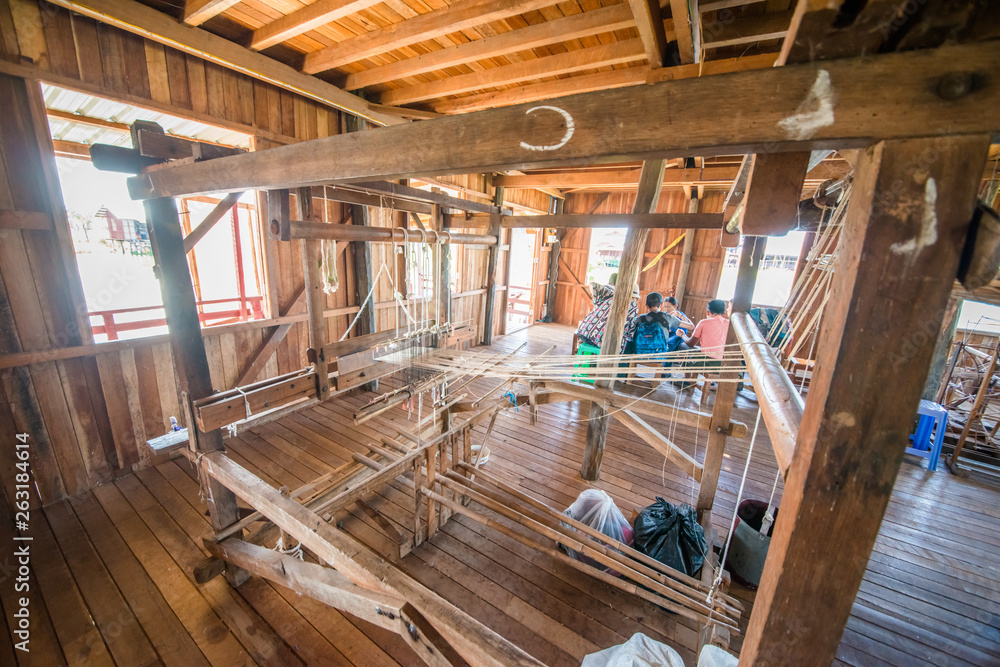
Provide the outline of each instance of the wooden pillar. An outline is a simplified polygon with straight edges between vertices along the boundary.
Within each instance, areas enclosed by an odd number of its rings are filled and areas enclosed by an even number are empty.
[[[148,200],[144,203],[152,251],[159,270],[160,289],[170,337],[171,347],[181,383],[180,389],[193,400],[210,396],[213,391],[207,355],[202,336],[200,323],[176,205],[172,198]],[[213,529],[218,533],[240,519],[235,494],[214,479],[203,475],[203,482],[208,485],[207,502]],[[216,429],[207,433],[197,433],[198,452],[225,451],[221,431]],[[239,587],[250,575],[244,570],[227,564],[226,576],[231,585]],[[196,425],[189,422],[188,429],[197,429]]]
[[[504,191],[503,187],[496,187],[495,203],[498,208],[497,212],[491,214],[488,234],[497,236],[497,243],[489,248],[487,262],[487,277],[483,327],[481,339],[484,346],[492,344],[494,318],[496,299],[496,275],[499,257],[500,247],[502,243],[501,225],[502,217],[499,210],[503,202]]]
[[[544,321],[549,322],[555,321],[555,309],[557,294],[559,267],[559,262],[561,251],[561,242],[565,234],[566,229],[558,229],[557,236],[550,250],[547,276],[548,280],[545,298],[545,312]],[[565,199],[556,199],[555,204],[554,214],[563,214]]]
[[[355,279],[355,303],[360,305],[367,296],[373,285],[373,266],[371,242],[351,242],[351,251],[353,259]],[[367,305],[355,324],[353,335],[368,335],[376,332],[376,321],[373,295],[372,302]],[[368,208],[367,206],[351,204],[350,207],[352,223],[357,226],[371,226]],[[366,120],[351,114],[343,114],[346,132],[365,131]],[[363,391],[377,391],[379,384],[377,379],[360,386]]]
[[[634,286],[637,281],[649,232],[648,227],[643,229],[632,227],[627,232],[614,293],[602,342],[601,355],[617,355],[620,351],[623,332]],[[592,401],[585,450],[580,475],[587,480],[598,480],[606,441],[608,426],[607,412],[599,402]],[[649,213],[655,211],[662,186],[666,161],[662,160],[647,160],[643,164],[632,213]],[[611,388],[614,380],[596,380],[595,385],[600,388]]]
[[[309,239],[300,241],[304,278],[304,286],[308,317],[309,336],[313,368],[316,375],[317,393],[318,400],[325,400],[329,395],[329,382],[325,352],[326,338],[326,330],[324,313],[325,307],[325,295],[322,287],[321,266],[322,262],[321,241]],[[315,221],[316,217],[313,210],[311,188],[305,187],[296,189],[296,206],[298,219],[304,221]]]
[[[438,275],[435,276],[435,298],[437,302],[437,311],[440,315],[440,321],[435,323],[439,326],[451,322],[451,303],[452,299],[450,286],[451,276],[451,263],[450,252],[451,244],[438,244],[435,252],[440,252]],[[440,232],[444,227],[443,213],[440,205],[432,204],[431,225],[433,229]]]
[[[736,384],[729,382],[720,382],[717,389],[709,431],[701,481],[696,505],[697,515],[703,526],[710,525],[710,519],[716,493],[737,390]],[[731,312],[747,312],[751,307],[758,269],[766,246],[766,237],[756,237],[744,236]],[[730,326],[727,335],[727,346],[738,342],[734,328]]]
[[[740,657],[740,665],[830,664],[834,658],[896,479],[933,350],[935,338],[919,334],[928,325],[936,332],[952,287],[987,153],[989,136],[884,141],[865,150],[859,158],[838,267],[820,333],[816,365],[778,519]]]
[[[949,360],[949,353],[956,338],[958,319],[963,299],[950,298],[948,302],[943,315],[940,333],[936,340],[933,354],[921,398],[931,401],[935,401],[938,395]]]
[[[695,236],[698,230],[690,229],[686,230],[682,248],[681,265],[679,272],[674,295],[680,309],[685,313],[683,301],[686,293],[686,285],[693,256]],[[697,188],[691,188],[692,194],[689,202],[688,213],[698,213],[700,206],[700,201],[697,195]]]

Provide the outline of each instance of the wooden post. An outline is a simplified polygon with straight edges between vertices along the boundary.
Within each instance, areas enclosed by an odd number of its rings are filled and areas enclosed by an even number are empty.
[[[920,335],[926,326],[937,332],[954,279],[987,154],[989,136],[940,136],[932,138],[881,142],[866,149],[859,158],[838,267],[820,334],[817,362],[778,519],[740,657],[741,665],[830,664],[834,659],[897,476],[934,345],[934,336]]]
[[[489,235],[495,235],[497,239],[496,244],[489,248],[487,263],[487,276],[483,328],[481,339],[483,345],[491,345],[493,334],[493,326],[496,298],[496,275],[500,249],[502,242],[501,226],[502,216],[499,212],[499,208],[503,201],[503,187],[497,187],[495,201],[498,211],[490,215]]]
[[[552,243],[549,254],[549,260],[547,276],[548,280],[545,298],[545,312],[544,321],[549,322],[555,321],[554,315],[557,296],[557,286],[559,271],[559,262],[561,251],[561,242],[566,232],[561,228],[557,233],[556,241]],[[558,198],[555,202],[555,214],[561,215],[566,201]]]
[[[686,285],[693,256],[695,236],[698,230],[692,229],[688,229],[684,231],[685,236],[682,248],[682,259],[674,294],[678,307],[684,312],[683,300],[686,293]],[[697,195],[697,188],[691,188],[692,195],[689,201],[688,213],[698,213],[700,205],[700,201]]]
[[[972,406],[968,414],[967,420],[953,452],[947,459],[948,465],[952,472],[961,476],[968,476],[968,471],[964,471],[963,475],[958,463],[960,456],[974,423],[979,416],[984,399],[988,392],[1000,355],[1000,344],[998,344],[993,353]]]
[[[193,400],[210,396],[213,391],[207,355],[203,341],[192,282],[183,242],[181,226],[175,202],[169,198],[144,201],[152,251],[159,270],[160,286],[174,360],[178,367],[181,389]],[[240,520],[235,494],[214,479],[207,479],[208,491],[206,499],[213,528],[217,533]],[[197,435],[197,441],[200,452],[224,451],[221,429]],[[250,576],[245,570],[227,565],[226,577],[232,586],[240,586]],[[193,422],[188,422],[188,429],[198,428]]]
[[[939,392],[939,388],[945,380],[946,369],[949,361],[949,353],[953,345],[957,331],[958,318],[963,300],[955,298],[950,298],[946,307],[939,336],[935,345],[934,352],[924,387],[922,398],[931,401],[935,401]]]
[[[435,276],[435,297],[437,301],[440,316],[436,322],[439,327],[447,323],[451,324],[451,291],[450,287],[451,275],[451,261],[450,254],[451,244],[437,244],[436,251],[440,254],[438,275]],[[432,204],[431,223],[432,228],[438,231],[443,231],[443,219],[441,206],[437,204]]]
[[[322,262],[321,241],[315,240],[300,240],[304,276],[305,294],[307,306],[310,344],[314,357],[311,361],[316,375],[317,395],[318,400],[325,400],[329,395],[329,382],[325,350],[326,342],[326,330],[324,313],[325,307],[325,295],[322,288],[321,267]],[[305,187],[296,189],[296,205],[298,218],[309,222],[315,219],[312,203],[311,187]]]
[[[601,355],[617,355],[620,351],[622,337],[631,300],[633,288],[637,281],[649,232],[648,229],[630,228],[627,233],[618,273],[618,278],[601,346]],[[601,403],[594,401],[591,406],[586,445],[580,475],[587,480],[598,480],[606,441],[608,426],[607,412]],[[662,187],[665,165],[665,160],[648,160],[643,163],[633,213],[648,213],[655,210]],[[609,389],[614,385],[614,380],[596,380],[596,387]]]
[[[355,286],[355,303],[360,306],[373,287],[372,251],[370,242],[352,242],[351,249],[354,264]],[[376,328],[374,296],[372,302],[367,305],[355,324],[354,335],[365,335],[375,333]],[[352,204],[350,208],[352,224],[356,226],[371,227],[368,206]],[[357,116],[344,113],[345,132],[356,132],[365,130],[365,120]],[[374,392],[378,390],[379,383],[377,379],[360,386],[362,390]]]
[[[709,523],[717,488],[737,390],[736,384],[731,382],[719,382],[710,423],[702,474],[696,506],[698,517],[703,526]],[[766,237],[744,237],[731,312],[746,312],[750,309],[759,266],[766,246]],[[738,342],[735,329],[730,325],[727,336],[727,346]]]

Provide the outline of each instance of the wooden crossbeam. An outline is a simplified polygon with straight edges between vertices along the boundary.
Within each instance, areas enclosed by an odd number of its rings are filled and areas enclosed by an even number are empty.
[[[634,188],[638,182],[639,169],[601,169],[597,170],[575,171],[555,173],[530,173],[516,176],[500,175],[495,178],[495,183],[511,189],[532,188],[541,186],[562,188],[623,186]],[[664,185],[671,186],[687,185],[724,184],[729,183],[736,177],[737,169],[732,167],[707,167],[703,169],[666,169],[664,175]]]
[[[236,205],[243,192],[234,192],[226,195],[201,222],[198,226],[193,229],[189,234],[184,237],[183,241],[185,254],[190,252],[194,247],[226,214],[232,207]]]
[[[490,58],[631,27],[634,23],[629,7],[624,3],[596,9],[467,42],[348,75],[339,83],[345,90],[354,90],[390,81],[397,80],[473,61]]]
[[[543,77],[563,75],[584,70],[623,64],[643,60],[645,56],[641,39],[619,41],[518,62],[503,66],[437,80],[431,82],[393,89],[382,93],[377,100],[382,104],[401,105],[498,86],[529,81]]]
[[[378,3],[381,0],[318,0],[254,30],[249,47],[254,50],[262,50],[301,34],[368,8]]]
[[[710,29],[715,24],[706,24],[706,39],[704,45],[705,50],[772,40],[783,39],[788,32],[793,12],[771,12],[744,18],[739,21],[733,21],[719,24],[717,29]]]
[[[866,145],[873,136],[896,138],[924,135],[943,117],[948,117],[951,134],[1000,131],[1000,116],[980,113],[982,109],[1000,105],[1000,83],[990,74],[1000,69],[1000,44],[988,42],[928,50],[749,71],[730,76],[710,76],[624,90],[611,90],[568,96],[548,105],[558,109],[533,112],[518,106],[385,128],[381,131],[328,137],[289,146],[155,171],[129,180],[130,193],[137,198],[326,183],[350,179],[394,179],[414,176],[532,168],[627,159],[646,155],[683,156],[695,151],[708,156],[741,152],[806,150]],[[720,100],[739,100],[741,124],[707,125],[703,119],[718,115]],[[961,95],[944,97],[938,94],[939,81],[948,76],[972,78],[981,84]],[[808,121],[818,94],[832,110],[811,126]],[[476,151],[454,151],[457,137],[476,137]],[[400,146],[426,147],[417,161]],[[836,113],[837,105],[851,103],[851,113]],[[669,115],[648,112],[670,107]]]
[[[181,51],[223,67],[234,70],[334,108],[363,117],[379,125],[389,125],[405,122],[402,117],[373,112],[363,100],[326,82],[298,71],[289,66],[261,54],[255,53],[232,41],[184,23],[179,23],[166,14],[131,0],[53,0],[53,4]],[[216,11],[223,11],[225,4],[235,4],[229,0],[219,2],[194,0],[197,12],[190,14],[190,21],[200,23],[201,17]]]
[[[667,438],[653,428],[646,422],[630,410],[620,410],[613,413],[617,420],[627,427],[644,441],[662,454],[684,472],[700,483],[702,475],[702,467],[696,460]]]
[[[554,4],[552,0],[465,0],[452,6],[443,7],[381,29],[366,33],[332,46],[309,53],[305,56],[302,68],[304,72],[312,74],[330,69],[402,47],[538,9]]]
[[[238,0],[187,0],[184,3],[184,23],[193,26],[199,25],[225,11],[240,1]]]
[[[680,64],[692,64],[698,62],[699,53],[695,50],[695,40],[693,32],[692,14],[689,0],[669,0],[672,16],[674,23]]]
[[[293,323],[284,323],[276,326],[274,330],[268,335],[258,351],[247,364],[244,370],[236,381],[233,386],[239,387],[253,381],[264,368],[270,358],[292,327]],[[286,316],[296,309],[304,294],[304,286],[297,291],[290,304],[279,316]],[[338,253],[342,252],[341,248],[338,248]]]
[[[667,49],[667,38],[660,9],[660,3],[656,0],[629,0],[629,5],[635,19],[636,27],[648,64],[652,67],[661,67],[665,64]]]
[[[505,217],[502,227],[507,228],[620,228],[691,229],[721,229],[723,220],[722,214],[714,213],[650,213],[617,215],[607,214],[570,214],[538,215]]]

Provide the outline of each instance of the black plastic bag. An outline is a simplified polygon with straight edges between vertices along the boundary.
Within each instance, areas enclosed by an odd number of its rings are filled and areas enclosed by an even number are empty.
[[[639,513],[634,523],[633,548],[673,568],[690,576],[695,576],[701,568],[707,553],[707,545],[702,528],[698,523],[695,509],[687,504],[683,504],[677,507],[658,497],[656,503],[645,508]]]

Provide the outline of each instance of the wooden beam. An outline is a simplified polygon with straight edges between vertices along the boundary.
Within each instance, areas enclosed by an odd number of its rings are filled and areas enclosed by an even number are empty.
[[[389,90],[381,94],[378,99],[380,103],[390,105],[408,104],[492,87],[529,81],[543,77],[563,75],[584,70],[605,67],[644,60],[643,43],[638,39],[630,39],[517,62],[511,64],[404,87]],[[647,0],[636,0],[645,3]]]
[[[740,658],[742,664],[827,664],[834,660],[898,473],[965,238],[989,144],[988,135],[881,142],[862,152],[847,216],[840,261],[821,328],[816,367],[770,547]],[[891,391],[887,389],[880,367],[892,373]],[[936,160],[925,159],[933,150]]]
[[[370,182],[353,182],[347,187],[359,188],[382,195],[386,195],[403,198],[408,198],[453,209],[489,214],[497,211],[497,207],[491,204],[486,204],[447,195],[441,192],[436,192],[385,181],[374,181]]]
[[[486,293],[484,301],[484,312],[481,336],[482,345],[491,345],[493,335],[493,323],[496,299],[497,272],[499,261],[500,244],[502,236],[501,223],[502,216],[498,214],[493,214],[490,219],[489,235],[494,236],[497,240],[489,249],[487,258],[486,273]],[[503,188],[496,188],[498,204],[502,204]]]
[[[733,76],[710,76],[637,88],[574,95],[549,104],[559,109],[526,113],[532,108],[518,106],[397,126],[359,135],[338,135],[284,147],[155,171],[129,180],[131,195],[143,198],[363,179],[392,179],[412,176],[595,163],[646,156],[685,156],[694,151],[710,156],[762,150],[781,151],[862,146],[874,136],[893,138],[927,134],[943,116],[948,118],[951,134],[1000,131],[1000,116],[981,113],[982,109],[1000,105],[1000,82],[989,74],[1000,69],[1000,43],[988,42],[929,50],[743,72]],[[982,83],[964,95],[943,97],[936,91],[942,77],[957,76]],[[719,99],[738,100],[741,123],[722,125],[703,122],[719,113]],[[824,101],[832,111],[818,120],[801,106]],[[476,151],[453,150],[462,137],[476,137]],[[424,147],[419,161],[402,147]],[[851,113],[835,113],[836,104],[851,104]],[[648,110],[668,107],[671,114],[650,114]],[[684,105],[673,103],[682,96]]]
[[[498,107],[505,107],[526,102],[555,98],[567,95],[635,86],[645,83],[648,67],[633,67],[539,83],[520,85],[504,91],[480,93],[447,100],[433,101],[429,106],[432,110],[445,114],[463,113]]]
[[[181,226],[175,202],[171,199],[157,199],[144,202],[151,246],[156,264],[160,267],[160,289],[170,337],[170,344],[180,380],[180,390],[193,400],[209,397],[214,392],[187,258],[183,245]],[[233,493],[213,480],[209,480],[206,499],[213,529],[217,532],[240,520],[239,510]],[[197,433],[198,453],[224,451],[224,446],[220,429]],[[235,587],[243,583],[249,576],[245,570],[233,567],[226,570],[226,579]]]
[[[619,355],[627,314],[632,300],[633,286],[638,284],[638,277],[649,232],[648,228],[630,228],[627,233],[618,272],[618,279],[609,312],[601,346],[601,355]],[[581,476],[587,480],[598,480],[606,441],[608,426],[608,413],[600,403],[592,402],[585,449],[581,469]],[[635,201],[633,205],[633,214],[652,212],[656,208],[662,186],[665,160],[649,160],[644,162]],[[609,390],[614,384],[613,380],[595,380],[595,387]]]
[[[667,45],[667,38],[658,0],[629,0],[629,5],[635,20],[636,28],[649,65],[654,68],[661,67],[666,64]],[[674,26],[679,23],[675,19]]]
[[[401,79],[466,63],[533,49],[553,44],[629,28],[635,23],[627,3],[600,8],[478,39],[348,75],[339,84],[346,90],[353,90]]]
[[[81,114],[68,112],[56,109],[46,109],[46,114],[49,118],[53,118],[73,123],[81,124],[104,129],[110,129],[126,133],[130,133],[130,128],[127,124],[101,119],[95,118]]]
[[[326,297],[324,291],[321,271],[322,259],[321,241],[308,238],[300,243],[304,282],[304,288],[308,317],[309,345],[313,356],[311,360],[316,383],[316,397],[321,401],[329,397],[330,388],[325,350],[326,344],[326,319],[324,315]],[[298,216],[304,221],[314,221],[318,216],[314,213],[311,188],[305,187],[296,189],[295,199]]]
[[[250,48],[257,51],[273,46],[294,37],[378,4],[379,0],[318,0],[262,26],[254,30],[250,43]]]
[[[42,211],[4,210],[0,210],[0,230],[52,230],[52,217],[48,212]]]
[[[687,228],[683,244],[681,256],[681,265],[678,273],[678,277],[673,296],[676,299],[678,307],[683,311],[684,305],[684,299],[687,288],[687,282],[693,255],[695,238],[696,232],[691,228]],[[700,207],[700,200],[696,195],[698,191],[693,191],[688,206],[689,214],[697,214]]]
[[[811,153],[807,151],[784,153],[756,153],[752,158],[739,224],[741,233],[754,236],[783,235],[795,227],[798,219],[799,205]]]
[[[52,140],[53,147],[56,157],[60,157],[87,161],[91,161],[90,149],[90,145],[62,140]],[[138,173],[136,170],[129,173]]]
[[[703,464],[703,473],[696,503],[696,508],[699,520],[707,522],[707,518],[712,511],[725,452],[725,448],[737,391],[736,382],[719,382],[717,388]],[[738,268],[734,297],[732,303],[732,312],[745,312],[750,309],[759,266],[765,250],[765,242],[757,242],[751,237],[745,237]],[[735,345],[737,340],[734,328],[729,325],[726,341],[727,345]],[[724,367],[732,363],[723,362]]]
[[[352,242],[400,243],[404,238],[403,234],[393,232],[396,228],[333,224],[294,220],[289,222],[286,229],[281,228],[272,221],[271,233],[282,240],[305,239],[321,240],[325,239]],[[454,243],[480,245],[491,245],[496,243],[497,235],[489,234],[440,233],[429,229],[425,234],[428,242]],[[420,232],[411,229],[407,238],[414,241],[424,237]]]
[[[324,561],[331,564],[355,584],[405,599],[429,619],[471,664],[495,667],[520,666],[541,667],[541,663],[392,565],[346,534],[323,521],[319,516],[290,499],[220,453],[214,453],[200,459],[207,474],[221,481]]]
[[[284,323],[276,326],[266,338],[258,351],[252,359],[248,361],[243,371],[236,381],[233,386],[240,387],[254,381],[266,365],[270,358],[292,327],[293,323]],[[289,305],[279,316],[284,316],[296,310],[304,294],[304,286],[297,293]]]
[[[635,188],[640,174],[640,169],[596,169],[553,173],[530,173],[516,176],[504,175],[497,176],[497,184],[512,189],[536,188],[541,186],[564,188],[595,187],[624,187]],[[707,167],[703,169],[666,169],[664,175],[664,186],[699,185],[721,185],[731,183],[739,170],[732,167]]]
[[[235,205],[243,194],[243,192],[234,192],[226,195],[213,209],[198,226],[193,229],[183,240],[185,253],[190,252],[194,247],[226,214]]]
[[[154,41],[305,97],[327,106],[360,116],[380,125],[390,125],[405,122],[400,117],[372,112],[363,100],[324,81],[307,75],[264,55],[252,52],[236,43],[195,27],[177,22],[169,16],[132,0],[52,0],[53,3],[85,16]]]
[[[553,0],[465,0],[455,5],[434,10],[383,28],[366,33],[329,47],[305,55],[302,70],[310,74],[324,71],[419,42],[439,37],[546,7],[553,4]]]
[[[640,397],[594,386],[562,381],[546,381],[541,385],[546,390],[573,397],[574,399],[601,402],[605,404],[611,409],[627,409],[633,412],[674,422],[707,431],[710,429],[711,415],[682,408],[676,408],[671,404],[662,403],[653,399]],[[727,435],[738,438],[744,437],[748,431],[745,423],[733,421],[727,431]]]
[[[629,410],[620,410],[613,413],[616,418],[640,438],[655,449],[696,481],[700,483],[702,475],[702,467],[697,461],[635,414]]]
[[[191,26],[197,26],[220,14],[239,2],[239,0],[185,0],[184,5],[184,15],[183,22]]]
[[[693,229],[722,229],[723,214],[711,213],[647,213],[618,215],[610,214],[564,214],[517,216],[503,216],[502,228],[604,228]]]
[[[355,205],[384,207],[399,211],[429,215],[431,205],[428,203],[351,189],[335,186],[325,186],[325,196],[328,200]]]
[[[362,336],[376,333],[376,325],[374,295],[374,281],[372,248],[370,242],[357,242],[352,244],[351,250],[354,262],[354,303],[363,310],[355,320],[356,334]],[[353,227],[372,227],[368,207],[353,204],[350,209]],[[365,131],[364,122],[356,117],[348,117],[344,119],[347,133],[360,133]],[[360,386],[363,391],[377,391],[379,386],[377,378]],[[370,303],[365,303],[370,291],[372,296]]]
[[[711,49],[755,43],[764,41],[784,39],[789,30],[789,26],[793,16],[793,11],[786,12],[770,12],[743,18],[739,21],[721,22],[705,25],[705,42],[702,46],[706,49]]]
[[[795,444],[800,427],[804,410],[804,402],[786,372],[754,322],[745,312],[732,313],[731,323],[740,344],[761,412],[780,472],[785,476],[792,462]]]
[[[694,47],[694,36],[692,28],[692,14],[688,0],[669,0],[669,3],[674,24],[680,62],[675,64],[691,64],[699,62],[699,56]]]
[[[399,615],[405,601],[391,595],[360,587],[335,569],[312,563],[234,538],[218,542],[211,537],[205,537],[202,544],[215,557],[243,568],[252,574],[273,582],[380,627],[396,632],[400,630],[399,622],[391,620]]]

